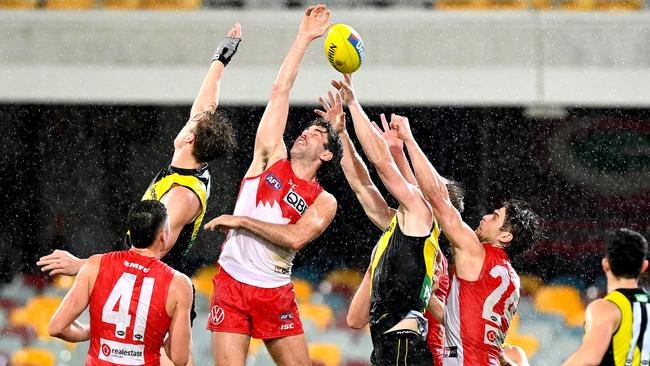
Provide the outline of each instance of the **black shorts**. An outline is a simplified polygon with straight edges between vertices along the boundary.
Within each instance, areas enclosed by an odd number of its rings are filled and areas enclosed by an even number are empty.
[[[429,366],[433,365],[433,357],[424,338],[418,332],[411,330],[397,330],[379,335],[371,356],[371,364],[379,366]]]

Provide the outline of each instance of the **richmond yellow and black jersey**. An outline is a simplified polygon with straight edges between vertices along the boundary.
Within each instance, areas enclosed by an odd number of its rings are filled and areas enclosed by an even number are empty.
[[[163,167],[150,184],[143,196],[141,200],[159,200],[174,186],[182,186],[193,192],[199,200],[201,205],[201,212],[194,221],[187,224],[183,227],[173,247],[162,259],[163,262],[175,269],[184,272],[183,258],[192,246],[196,238],[206,211],[206,205],[210,189],[210,174],[208,170],[208,165],[204,164],[200,169],[185,169],[174,167],[170,165]]]
[[[389,329],[402,319],[413,312],[422,314],[428,304],[432,291],[432,281],[434,274],[436,256],[439,248],[438,239],[440,231],[438,225],[434,222],[434,228],[429,236],[419,237],[407,236],[401,231],[396,214],[378,242],[371,266],[371,299],[370,322],[373,333],[384,332]]]
[[[621,319],[619,327],[613,335],[606,353],[600,365],[607,366],[631,366],[648,365],[650,361],[650,350],[647,345],[650,344],[650,327],[648,323],[650,315],[649,296],[644,290],[638,288],[634,289],[618,289],[608,294],[605,299],[616,305],[619,309],[621,313]]]

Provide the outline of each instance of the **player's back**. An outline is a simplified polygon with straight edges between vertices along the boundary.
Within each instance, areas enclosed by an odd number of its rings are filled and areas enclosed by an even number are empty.
[[[507,255],[503,249],[494,247],[488,244],[483,244],[485,251],[485,257],[478,281],[469,281],[461,279],[454,273],[450,291],[445,309],[445,322],[446,326],[445,343],[445,357],[443,362],[444,366],[469,365],[500,365],[499,356],[510,322],[516,311],[519,298],[520,280],[513,268]]]
[[[641,342],[641,339],[646,340],[650,337],[650,327],[647,321],[647,314],[650,310],[650,298],[647,292],[641,288],[620,288],[610,293],[604,298],[618,307],[621,315],[621,319],[618,327],[612,335],[608,348],[600,364],[602,366],[620,366],[629,365],[634,366],[647,365],[650,360],[650,354],[647,349],[649,347],[646,341]]]
[[[148,366],[159,365],[160,348],[169,329],[171,319],[166,310],[167,295],[175,271],[155,257],[143,256],[132,250],[127,251],[106,253],[102,256],[98,274],[90,296],[90,314],[91,340],[86,365],[144,365]]]

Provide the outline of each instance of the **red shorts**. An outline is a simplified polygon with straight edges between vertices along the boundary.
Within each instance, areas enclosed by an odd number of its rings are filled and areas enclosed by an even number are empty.
[[[207,330],[214,331],[246,334],[259,339],[269,339],[280,338],[297,335],[304,333],[295,298],[295,291],[292,283],[276,288],[262,288],[250,285],[237,281],[218,266],[218,272],[213,278],[214,289],[211,304],[210,316],[208,318]]]

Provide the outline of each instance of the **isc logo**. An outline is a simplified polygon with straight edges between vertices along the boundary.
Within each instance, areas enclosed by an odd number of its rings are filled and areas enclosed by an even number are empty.
[[[280,330],[285,330],[294,329],[294,324],[292,323],[288,323],[290,324],[283,324],[280,326]]]
[[[290,190],[284,198],[284,201],[290,205],[295,209],[302,215],[308,207],[305,200],[302,197],[292,190]]]

